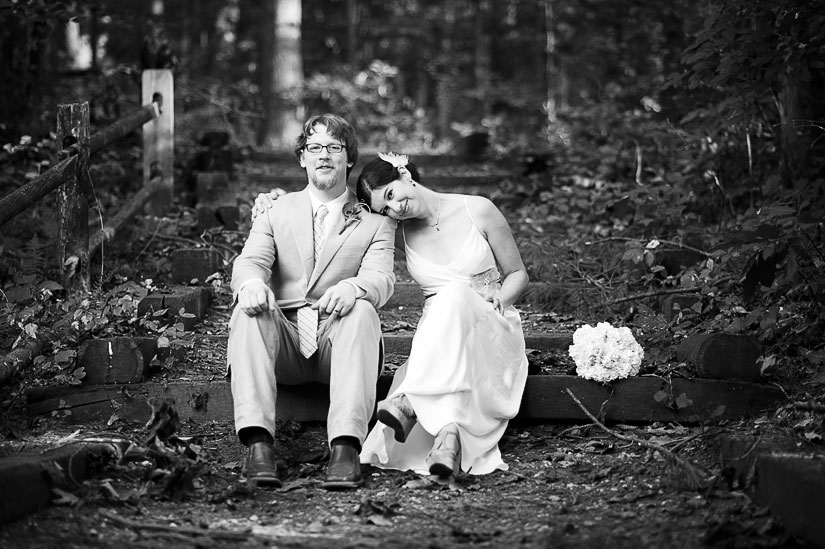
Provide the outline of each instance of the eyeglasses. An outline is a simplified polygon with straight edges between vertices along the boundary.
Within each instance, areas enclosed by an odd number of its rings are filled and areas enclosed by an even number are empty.
[[[313,154],[317,154],[321,153],[322,149],[326,149],[330,154],[338,154],[342,153],[345,148],[345,145],[334,143],[326,145],[316,144],[318,143],[306,144],[305,147],[306,151]]]

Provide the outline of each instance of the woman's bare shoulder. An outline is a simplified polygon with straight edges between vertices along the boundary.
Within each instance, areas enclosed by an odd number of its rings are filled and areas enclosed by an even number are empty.
[[[502,215],[493,202],[488,198],[483,196],[465,195],[466,199],[466,204],[474,218],[480,220],[491,220],[496,219]]]

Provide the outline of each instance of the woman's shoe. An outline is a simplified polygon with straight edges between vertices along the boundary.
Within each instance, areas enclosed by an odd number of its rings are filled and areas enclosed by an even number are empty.
[[[394,432],[394,436],[395,440],[401,443],[405,442],[407,437],[415,424],[417,420],[416,415],[405,394],[401,394],[379,402],[377,408],[377,420],[391,428]]]
[[[442,429],[438,434],[435,439],[433,447],[426,459],[426,463],[429,469],[430,474],[434,475],[443,476],[455,475],[460,471],[461,459],[461,446],[459,432],[456,424],[450,424]]]

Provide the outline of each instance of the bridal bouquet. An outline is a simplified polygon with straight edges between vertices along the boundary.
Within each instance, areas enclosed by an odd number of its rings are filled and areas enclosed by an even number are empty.
[[[581,377],[604,383],[638,374],[644,353],[643,349],[635,340],[629,328],[625,327],[617,328],[606,322],[600,322],[595,328],[589,325],[582,326],[573,333],[573,344],[569,347],[568,352],[576,365],[576,373]]]

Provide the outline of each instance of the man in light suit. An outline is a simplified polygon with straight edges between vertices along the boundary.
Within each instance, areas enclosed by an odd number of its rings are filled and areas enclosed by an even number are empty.
[[[394,282],[393,265],[395,223],[387,217],[354,207],[357,197],[347,189],[346,180],[358,157],[357,137],[351,125],[339,116],[327,114],[308,119],[294,151],[307,175],[307,188],[281,197],[255,219],[242,252],[234,262],[231,285],[237,303],[231,319],[227,356],[234,405],[235,425],[240,440],[249,448],[244,473],[261,484],[279,486],[273,448],[276,414],[276,384],[328,383],[330,402],[327,424],[330,458],[323,486],[328,489],[356,488],[362,484],[359,453],[375,403],[376,382],[381,368],[381,329],[376,310],[391,297]]]

